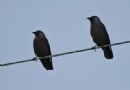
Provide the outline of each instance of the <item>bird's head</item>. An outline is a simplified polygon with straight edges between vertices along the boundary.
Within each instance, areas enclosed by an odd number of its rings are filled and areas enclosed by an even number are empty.
[[[45,36],[45,34],[40,30],[38,30],[34,32],[31,32],[37,37],[41,36]]]
[[[86,18],[87,19],[91,22],[96,21],[100,21],[100,20],[98,16],[93,16]]]

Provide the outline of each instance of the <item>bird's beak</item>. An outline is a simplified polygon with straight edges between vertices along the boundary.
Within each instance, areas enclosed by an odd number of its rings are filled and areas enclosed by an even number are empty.
[[[89,20],[92,18],[90,17],[85,18]]]
[[[36,34],[36,32],[33,32],[31,33]]]

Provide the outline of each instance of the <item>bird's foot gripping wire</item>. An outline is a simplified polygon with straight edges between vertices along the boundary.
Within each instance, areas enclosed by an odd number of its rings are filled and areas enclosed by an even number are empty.
[[[96,45],[91,48],[95,50],[96,53],[96,48],[99,46]]]
[[[32,58],[32,60],[37,62],[38,58],[39,57],[36,57]]]

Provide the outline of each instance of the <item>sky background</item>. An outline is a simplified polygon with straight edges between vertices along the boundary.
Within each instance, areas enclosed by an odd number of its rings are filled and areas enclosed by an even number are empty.
[[[130,0],[0,0],[0,60],[0,64],[4,63],[22,60],[34,58],[35,56],[33,49],[33,42],[34,36],[31,32],[38,30],[42,30],[46,35],[49,41],[51,48],[52,54],[60,53],[70,51],[87,48],[91,47],[95,45],[90,35],[90,22],[85,18],[90,16],[95,15],[99,16],[101,20],[105,25],[109,34],[112,43],[130,40]],[[68,55],[53,58],[54,71],[46,71],[40,62],[41,61],[33,62],[29,62],[0,68],[0,89],[3,90],[130,90],[130,49],[130,44],[123,44],[125,45],[115,46],[112,47],[114,55],[114,59],[110,60],[105,59],[102,50],[98,48],[97,52],[93,51],[84,52]]]

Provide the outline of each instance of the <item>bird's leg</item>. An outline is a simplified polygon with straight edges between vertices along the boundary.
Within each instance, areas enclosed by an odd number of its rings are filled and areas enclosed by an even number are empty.
[[[96,48],[99,46],[96,45],[91,48],[95,50],[96,53]]]
[[[37,57],[33,57],[35,58],[32,58],[32,60],[37,62],[38,58]]]

